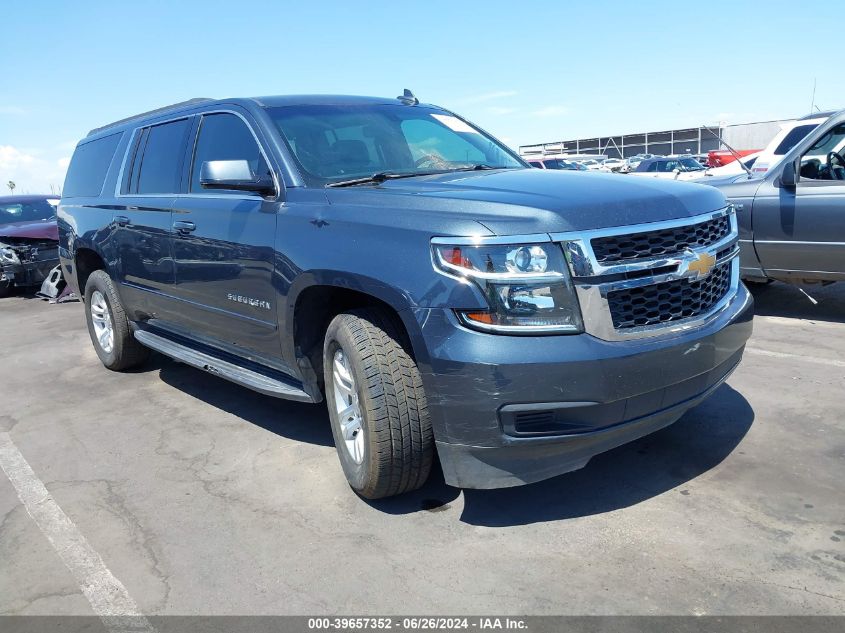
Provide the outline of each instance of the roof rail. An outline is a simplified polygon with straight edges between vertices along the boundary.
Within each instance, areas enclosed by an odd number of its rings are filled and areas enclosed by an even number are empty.
[[[97,128],[92,129],[87,135],[90,136],[113,127],[138,119],[144,118],[155,114],[162,113],[182,107],[213,101],[211,98],[193,98],[188,100],[162,107],[149,111],[128,117]]]

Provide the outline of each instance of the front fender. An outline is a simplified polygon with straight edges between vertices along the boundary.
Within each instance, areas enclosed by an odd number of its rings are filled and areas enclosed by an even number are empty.
[[[284,356],[289,359],[294,359],[296,354],[294,337],[296,305],[303,292],[317,286],[351,290],[373,297],[388,305],[399,314],[408,333],[415,353],[425,354],[424,347],[421,343],[421,333],[417,322],[411,312],[416,305],[407,291],[389,284],[381,280],[361,274],[335,270],[309,270],[298,275],[289,288],[286,300],[279,316],[280,329],[283,333]]]

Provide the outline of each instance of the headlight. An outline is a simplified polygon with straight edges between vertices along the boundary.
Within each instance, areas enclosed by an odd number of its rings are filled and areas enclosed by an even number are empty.
[[[11,248],[0,243],[0,264],[19,264],[20,261],[16,252]]]
[[[578,333],[584,331],[579,307],[561,248],[554,243],[501,245],[497,244],[444,244],[437,240],[433,247],[435,265],[444,272],[470,280],[479,286],[487,299],[490,309],[482,311],[456,311],[464,325],[481,330],[514,334],[543,334]]]

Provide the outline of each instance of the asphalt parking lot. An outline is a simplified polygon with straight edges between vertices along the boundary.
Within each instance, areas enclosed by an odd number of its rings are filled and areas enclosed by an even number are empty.
[[[142,371],[118,375],[102,368],[89,341],[80,304],[52,305],[20,295],[0,300],[0,427],[61,509],[144,614],[845,614],[845,284],[813,291],[815,306],[795,288],[778,284],[755,291],[759,315],[743,364],[716,395],[667,429],[595,458],[585,469],[528,487],[494,491],[463,491],[447,487],[438,474],[418,493],[379,502],[364,502],[349,490],[338,465],[324,408],[266,398],[156,355]],[[0,475],[0,614],[93,614],[87,595],[23,505],[9,478]]]

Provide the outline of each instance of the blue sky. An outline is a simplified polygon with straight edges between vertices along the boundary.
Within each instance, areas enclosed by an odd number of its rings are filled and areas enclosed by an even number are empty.
[[[740,122],[793,117],[809,112],[814,82],[820,108],[845,108],[845,67],[838,52],[844,35],[837,20],[825,20],[786,1],[632,2],[609,0],[598,2],[453,2],[246,2],[185,1],[175,2],[30,2],[8,2],[3,10],[3,45],[0,67],[0,183],[16,179],[19,191],[48,191],[51,184],[60,185],[74,145],[91,128],[142,111],[197,96],[216,97],[306,93],[340,93],[393,96],[410,86],[421,100],[455,110],[513,146],[576,137],[655,130],[723,121]]]

